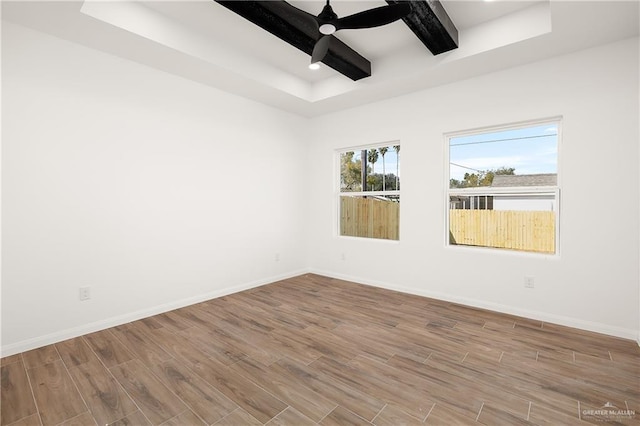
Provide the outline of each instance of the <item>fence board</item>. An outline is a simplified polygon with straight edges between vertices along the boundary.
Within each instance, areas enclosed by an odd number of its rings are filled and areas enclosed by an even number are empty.
[[[555,253],[555,214],[551,211],[520,211],[498,210],[465,210],[451,209],[450,214],[450,234],[451,244],[480,246],[546,253]]]
[[[387,201],[369,197],[340,196],[340,235],[395,240],[399,240],[399,202]]]

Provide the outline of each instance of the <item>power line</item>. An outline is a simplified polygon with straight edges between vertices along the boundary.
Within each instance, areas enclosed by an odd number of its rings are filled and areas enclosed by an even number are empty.
[[[490,143],[501,142],[506,141],[523,140],[527,139],[542,138],[552,136],[557,136],[557,132],[556,134],[540,135],[531,136],[527,136],[515,138],[499,139],[483,141],[479,141],[462,143],[454,144],[450,144],[450,146],[455,146],[472,145]]]

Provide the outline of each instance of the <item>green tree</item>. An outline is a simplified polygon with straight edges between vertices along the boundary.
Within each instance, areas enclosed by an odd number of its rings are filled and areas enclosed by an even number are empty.
[[[369,191],[383,191],[383,179],[390,182],[396,179],[395,175],[391,173],[387,174],[384,176],[380,173],[373,174],[367,174],[367,187]]]
[[[346,152],[341,155],[341,191],[361,191],[361,170],[362,164],[360,160],[354,160],[354,152]]]
[[[450,179],[450,188],[463,188],[462,183],[460,180],[454,179]]]
[[[369,174],[367,177],[367,186],[371,191],[375,191],[379,190],[379,175],[377,174]]]
[[[386,180],[385,159],[385,155],[388,151],[388,147],[382,147],[378,149],[378,150],[382,158],[383,171],[382,178],[382,190],[385,191],[386,189]]]
[[[378,158],[378,153],[377,149],[371,149],[367,151],[367,157],[368,161],[371,165],[371,174],[375,174],[375,163],[377,162]]]
[[[481,173],[475,174],[477,173],[465,173],[464,178],[465,186],[468,187],[478,187],[479,185],[480,177]]]
[[[497,175],[515,175],[515,168],[511,167],[512,168],[502,167],[495,170],[494,169],[494,174]]]
[[[491,186],[494,178],[497,175],[515,175],[515,168],[509,167],[501,167],[501,168],[485,171],[480,171],[476,173],[465,173],[464,177],[462,181],[455,179],[450,179],[450,188],[461,188],[480,187]]]
[[[400,152],[400,145],[395,145],[393,147],[397,155],[396,167],[395,184],[396,182],[395,189],[398,190],[399,188],[399,172]]]
[[[486,171],[480,178],[479,186],[491,186],[494,178],[497,175],[515,175],[515,168],[502,167],[497,169],[493,170]]]

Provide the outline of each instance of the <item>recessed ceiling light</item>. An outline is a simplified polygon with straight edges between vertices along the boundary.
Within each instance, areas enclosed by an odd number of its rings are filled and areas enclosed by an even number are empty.
[[[311,70],[316,70],[320,69],[320,64],[318,63],[320,62],[310,63],[309,68]]]

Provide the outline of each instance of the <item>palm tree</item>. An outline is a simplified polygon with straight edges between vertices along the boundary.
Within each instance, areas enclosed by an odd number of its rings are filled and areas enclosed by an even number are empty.
[[[378,159],[378,151],[375,149],[370,149],[372,150],[368,150],[368,154],[367,156],[372,168],[371,172],[372,176],[375,172],[375,163]]]
[[[396,152],[397,156],[396,165],[397,168],[396,173],[396,188],[394,189],[398,190],[399,176],[399,168],[400,154],[400,145],[396,145],[393,147]]]
[[[383,191],[387,190],[386,189],[386,179],[385,160],[385,155],[388,150],[388,147],[382,147],[377,150],[379,151],[381,156],[382,156],[383,172],[382,180],[383,186]]]

